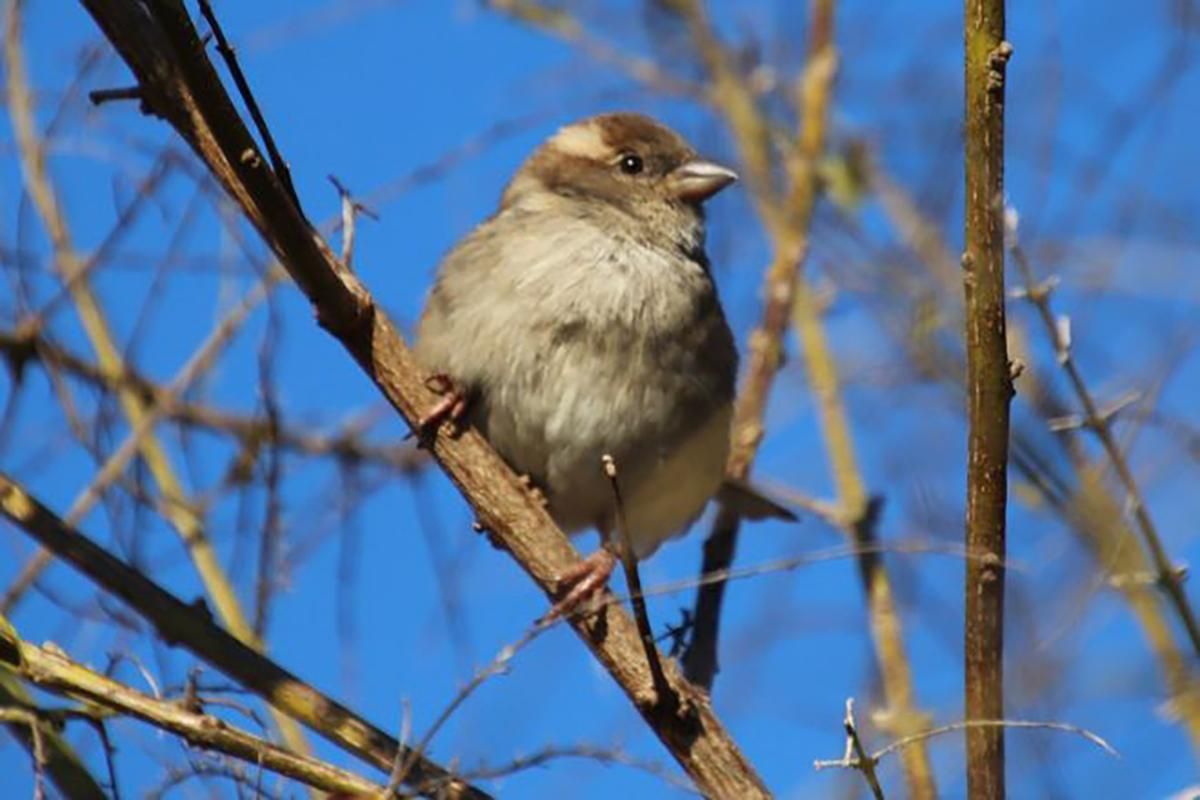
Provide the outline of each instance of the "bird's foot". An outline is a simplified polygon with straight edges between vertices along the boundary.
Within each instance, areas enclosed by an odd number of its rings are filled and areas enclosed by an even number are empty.
[[[449,376],[443,373],[435,373],[425,380],[426,387],[442,397],[431,410],[421,417],[417,424],[417,437],[423,441],[431,439],[443,424],[449,425],[448,432],[453,437],[461,431],[460,424],[467,410],[467,397]]]
[[[544,509],[549,509],[549,502],[545,494],[530,475],[523,473],[517,476],[519,481],[535,502],[536,502]]]
[[[547,623],[573,613],[604,590],[617,562],[615,554],[605,547],[601,547],[586,558],[566,571],[558,580],[559,592],[566,590],[566,594],[543,617],[541,621]]]

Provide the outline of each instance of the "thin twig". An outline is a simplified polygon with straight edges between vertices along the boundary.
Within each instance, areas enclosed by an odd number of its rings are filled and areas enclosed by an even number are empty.
[[[79,255],[47,169],[43,144],[38,134],[31,101],[20,32],[19,4],[9,4],[4,46],[8,98],[25,184],[50,238],[57,272],[69,291],[84,330],[103,369],[116,376],[124,371],[124,361],[100,299],[87,280],[74,280],[87,263]],[[218,612],[237,636],[261,648],[246,620],[241,604],[209,540],[204,522],[193,512],[187,493],[167,450],[151,430],[142,439],[141,453],[162,494],[168,512],[164,515],[178,534]],[[135,430],[151,412],[144,399],[130,390],[118,394],[123,412]],[[285,741],[294,749],[305,753],[308,747],[297,725],[284,715],[276,718]]]
[[[378,215],[366,205],[356,199],[340,180],[334,174],[327,177],[338,192],[341,202],[341,236],[342,244],[340,256],[342,263],[347,269],[351,268],[353,256],[356,231],[356,217],[359,212],[374,220],[379,220]]]
[[[825,308],[804,269],[797,269],[794,280],[794,302],[791,310],[792,326],[797,334],[838,505],[839,531],[855,544],[868,546],[878,540],[883,498],[870,493],[859,462],[837,362],[823,316]],[[927,717],[918,710],[911,666],[904,644],[902,620],[887,567],[879,556],[864,551],[858,562],[872,646],[881,680],[891,735],[905,735],[928,725]],[[833,1],[818,0],[813,4],[814,29],[808,65],[797,86],[797,105],[803,109],[804,123],[792,170],[794,177],[793,203],[810,217],[819,163],[824,154],[825,124],[831,102],[831,84],[838,59],[832,37]],[[938,794],[932,766],[924,748],[905,752],[902,765],[913,800],[934,800]]]
[[[840,759],[821,759],[814,761],[814,769],[819,770],[830,768],[846,768],[861,771],[871,784],[878,762],[888,755],[902,750],[914,744],[949,733],[976,728],[986,729],[991,728],[1039,729],[1076,734],[1094,744],[1112,757],[1119,758],[1120,753],[1104,739],[1090,730],[1068,723],[1048,721],[1008,720],[967,720],[934,727],[896,740],[886,746],[867,755],[855,730],[851,709],[853,698],[847,700],[847,713],[845,725],[847,732],[846,751]],[[878,798],[883,796],[876,790],[877,780],[872,787]]]
[[[818,770],[833,767],[855,769],[862,774],[875,800],[886,800],[876,772],[877,756],[868,754],[861,740],[853,713],[854,698],[847,698],[843,725],[846,735],[845,751],[841,759],[833,760],[816,760],[813,767]]]
[[[403,781],[408,767],[409,759],[405,757],[405,752],[409,745],[412,732],[412,710],[411,705],[407,698],[402,698],[401,703],[401,720],[398,737],[399,744],[387,784],[382,796],[385,800],[395,797]]]
[[[292,182],[289,167],[277,148],[273,137],[246,78],[237,60],[234,49],[229,43],[221,26],[208,0],[199,0],[199,8],[215,38],[217,51],[223,58],[241,97],[264,143],[273,168],[281,183],[299,211],[302,207],[297,193]]]
[[[305,724],[334,743],[383,769],[390,769],[398,744],[395,740],[219,627],[203,604],[186,604],[138,571],[119,560],[63,521],[8,477],[0,473],[0,512],[18,527],[105,590],[121,599],[152,624],[163,641],[179,644],[266,700],[272,707]],[[453,774],[421,756],[411,770],[414,787],[451,785],[479,800],[489,797],[486,793],[462,783]]]
[[[992,727],[1052,730],[1076,734],[1081,736],[1099,747],[1111,756],[1120,758],[1119,752],[1100,736],[1082,727],[1066,723],[1016,720],[967,720],[936,727],[895,741],[874,753],[873,757],[876,761],[891,753],[904,748],[914,743],[947,733],[958,731],[975,727]]]
[[[938,541],[897,541],[888,543],[876,542],[869,545],[840,545],[796,556],[781,558],[743,567],[731,567],[689,578],[658,584],[645,589],[642,595],[649,597],[671,594],[708,585],[749,579],[766,575],[791,571],[799,568],[841,559],[861,559],[865,556],[877,557],[884,554],[940,555],[991,564],[995,562],[990,554],[972,553],[955,544]],[[601,602],[608,604],[624,602],[630,598],[619,595],[604,598]],[[1008,560],[1003,563],[1005,570],[1018,571],[1023,568],[1021,563]],[[575,612],[576,616],[592,612],[589,609]]]
[[[672,787],[693,794],[698,794],[693,784],[681,777],[667,771],[661,764],[639,759],[619,749],[600,747],[586,744],[566,745],[551,745],[525,755],[516,757],[507,763],[494,766],[482,766],[465,772],[463,776],[475,780],[505,777],[529,769],[542,766],[554,760],[569,758],[590,760],[605,764],[621,765],[633,768],[660,779]]]
[[[1063,334],[1062,328],[1050,305],[1051,283],[1038,284],[1031,262],[1015,235],[1016,230],[1010,230],[1011,250],[1024,282],[1024,296],[1036,309],[1056,353],[1058,362],[1067,375],[1073,391],[1084,410],[1080,425],[1092,432],[1101,444],[1129,498],[1129,505],[1154,569],[1159,587],[1165,592],[1182,624],[1195,654],[1200,658],[1200,625],[1183,588],[1178,567],[1172,563],[1127,459],[1112,430],[1111,418],[1120,405],[1108,410],[1101,410],[1086,383],[1073,356],[1069,340]]]
[[[503,647],[489,664],[476,672],[472,679],[463,687],[442,711],[416,746],[409,749],[403,759],[398,756],[389,786],[401,784],[436,735],[459,707],[484,683],[492,677],[507,672],[514,656],[546,630],[552,626],[552,622],[539,621],[533,625],[516,641]]]
[[[671,687],[665,676],[649,619],[638,568],[632,533],[628,528],[623,499],[619,483],[617,466],[611,454],[603,454],[602,461],[604,472],[610,483],[615,503],[615,521],[620,541],[620,558],[628,586],[635,619],[642,644],[645,652],[655,694],[655,703],[666,713],[674,713],[679,706],[680,698]]]
[[[91,103],[98,106],[110,101],[121,100],[141,100],[142,98],[140,87],[136,86],[126,87],[103,89],[89,91],[88,96]]]
[[[79,716],[99,720],[98,714],[115,713],[132,716],[158,728],[176,734],[191,745],[227,754],[287,776],[317,789],[359,795],[379,792],[383,787],[344,770],[310,757],[299,755],[208,715],[175,702],[157,699],[104,676],[70,659],[55,646],[38,647],[18,639],[12,639],[0,629],[0,641],[15,651],[16,663],[5,665],[18,669],[23,676],[41,688],[92,704],[103,711],[89,713],[85,708]],[[0,720],[4,719],[6,709],[0,709]]]
[[[23,708],[10,708],[0,707],[0,723],[23,725],[28,731],[32,743],[31,754],[33,765],[33,800],[45,800],[45,776],[48,762],[46,748],[43,738],[42,721],[35,710]]]

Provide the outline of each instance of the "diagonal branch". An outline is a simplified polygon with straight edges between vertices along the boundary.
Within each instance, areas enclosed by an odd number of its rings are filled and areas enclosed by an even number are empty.
[[[37,709],[21,681],[12,670],[2,668],[2,663],[7,657],[5,639],[10,629],[4,619],[0,616],[0,709],[13,708],[28,709],[34,718],[32,722],[6,722],[6,728],[30,753],[31,757],[37,758],[37,746],[31,725],[36,725],[39,730],[36,736],[40,739],[45,772],[64,797],[73,800],[105,800],[106,794],[65,736],[46,721],[38,718]]]
[[[93,706],[94,710],[80,709],[83,716],[94,715],[102,717],[114,713],[136,717],[158,728],[174,733],[191,745],[227,754],[292,778],[313,788],[356,796],[379,795],[383,787],[352,773],[313,758],[298,754],[241,730],[220,719],[176,701],[158,699],[124,685],[71,660],[53,645],[35,646],[16,637],[0,617],[0,665],[18,673],[38,687]]]
[[[4,56],[7,73],[7,92],[25,183],[50,237],[54,253],[54,262],[103,370],[114,377],[124,372],[124,361],[99,298],[84,277],[89,265],[77,251],[46,168],[44,151],[36,130],[20,32],[20,2],[7,4],[4,38]],[[149,428],[148,420],[154,415],[143,398],[131,390],[119,393],[120,404],[132,428],[149,430],[139,444],[139,451],[165,499],[166,517],[181,539],[220,615],[238,637],[261,649],[261,645],[250,628],[235,591],[209,540],[203,520],[196,514],[163,443]],[[292,748],[305,753],[307,747],[299,730],[285,717],[277,718],[281,734]]]
[[[82,0],[85,6],[135,74],[149,109],[170,124],[206,164],[314,304],[319,322],[339,340],[411,426],[435,401],[400,334],[357,279],[347,271],[313,229],[266,164],[204,52],[203,44],[180,1],[161,0],[150,7],[126,0]],[[633,621],[619,609],[609,608],[602,618],[604,637],[597,635],[598,620],[572,620],[573,627],[701,790],[716,797],[766,797],[766,789],[702,696],[671,665],[666,668],[668,680],[693,714],[665,717],[644,701],[652,696],[651,678]],[[558,576],[580,560],[577,552],[503,461],[477,433],[469,431],[458,439],[438,436],[431,451],[473,507],[481,522],[499,546],[508,551],[549,597],[555,592]]]
[[[731,451],[725,472],[733,479],[747,479],[764,435],[764,421],[769,394],[783,360],[784,343],[796,294],[797,276],[808,251],[808,234],[818,191],[816,163],[824,146],[826,116],[836,60],[832,45],[832,0],[815,0],[814,11],[830,17],[828,24],[814,23],[808,60],[800,80],[804,97],[803,126],[799,150],[789,167],[791,178],[786,225],[771,222],[782,214],[773,202],[759,200],[760,209],[773,209],[761,215],[773,241],[774,253],[764,281],[764,306],[759,327],[749,340],[747,373],[735,407]],[[698,593],[695,609],[695,633],[684,659],[689,677],[710,688],[718,668],[716,651],[724,584],[711,584]],[[759,156],[758,126],[736,121],[746,113],[738,83],[731,76],[719,80],[727,89],[717,95],[728,99],[717,106],[728,119],[737,139],[741,160],[752,165]],[[720,510],[704,548],[703,574],[729,568],[736,550],[739,518],[729,510]],[[699,51],[715,82],[725,60],[711,51],[720,44],[712,38],[699,0],[674,0],[672,6],[688,20]]]
[[[216,625],[204,604],[186,604],[138,571],[123,563],[64,522],[9,478],[0,473],[0,513],[64,561],[134,609],[153,625],[163,641],[184,647],[267,701],[271,706],[312,728],[330,741],[383,770],[390,769],[398,745],[395,740]],[[459,782],[451,773],[423,757],[416,756],[409,776],[411,786],[421,787],[454,785],[464,790],[466,796],[481,800],[489,795]]]
[[[1102,412],[1085,381],[1072,354],[1069,337],[1064,335],[1050,305],[1051,286],[1047,283],[1037,284],[1031,262],[1022,247],[1015,245],[1012,252],[1024,283],[1023,294],[1036,309],[1054,349],[1059,363],[1068,376],[1072,389],[1084,410],[1082,426],[1093,433],[1100,442],[1128,497],[1128,503],[1155,572],[1157,583],[1167,596],[1182,624],[1194,652],[1200,658],[1200,626],[1182,585],[1180,571],[1171,562],[1132,470],[1112,430],[1110,413]]]

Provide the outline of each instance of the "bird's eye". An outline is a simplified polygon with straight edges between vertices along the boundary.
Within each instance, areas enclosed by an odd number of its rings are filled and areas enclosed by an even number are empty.
[[[641,173],[644,168],[644,163],[641,157],[632,153],[626,153],[621,158],[619,165],[622,172],[631,175]]]

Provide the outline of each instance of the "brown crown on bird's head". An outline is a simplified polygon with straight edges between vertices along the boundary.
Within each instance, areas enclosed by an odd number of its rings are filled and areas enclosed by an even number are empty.
[[[635,200],[654,199],[697,206],[737,179],[736,173],[726,167],[700,158],[688,142],[669,128],[642,114],[622,112],[595,116],[564,127],[530,156],[504,192],[501,206],[510,206],[533,188],[547,189],[556,194],[574,198],[593,199],[626,205]]]

